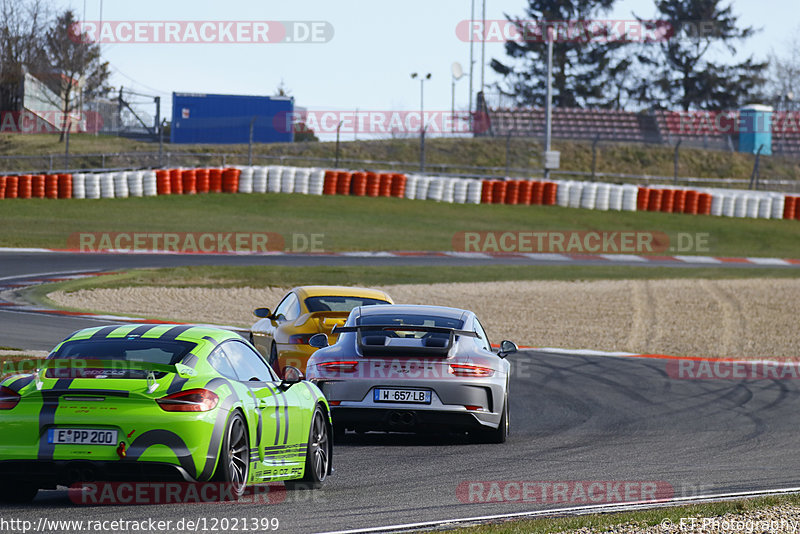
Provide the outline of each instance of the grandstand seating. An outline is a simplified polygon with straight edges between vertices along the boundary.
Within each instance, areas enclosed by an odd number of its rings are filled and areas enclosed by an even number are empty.
[[[687,145],[732,151],[738,144],[738,111],[699,111],[693,112],[659,111],[638,113],[620,110],[568,108],[553,108],[552,133],[554,138],[586,140],[598,138],[604,141],[664,143],[673,144],[680,141]],[[499,108],[490,111],[491,125],[491,135],[506,136],[543,137],[545,124],[545,110],[540,108]],[[781,112],[773,113],[771,128],[773,136],[772,153],[800,156],[800,112]]]

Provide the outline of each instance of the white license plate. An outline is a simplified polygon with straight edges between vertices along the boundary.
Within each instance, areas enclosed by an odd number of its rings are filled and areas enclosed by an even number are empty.
[[[117,445],[117,430],[74,428],[54,428],[48,430],[48,443],[55,444],[94,445]]]
[[[431,392],[427,390],[393,389],[394,388],[376,388],[374,391],[373,400],[376,402],[394,402],[431,404]]]

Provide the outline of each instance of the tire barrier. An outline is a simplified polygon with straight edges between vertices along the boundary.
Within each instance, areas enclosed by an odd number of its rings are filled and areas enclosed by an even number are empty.
[[[239,170],[239,180],[238,187],[236,192],[245,193],[253,193],[254,191],[253,186],[254,188],[254,169],[251,167],[237,167],[237,170]]]
[[[650,211],[663,213],[708,215],[725,217],[800,220],[800,196],[774,192],[710,188],[688,189],[657,185],[641,186],[570,180],[496,179],[481,179],[382,172],[269,165],[265,166],[239,166],[227,168],[188,168],[64,174],[28,174],[0,177],[0,199],[27,198],[70,199],[122,198],[179,194],[223,193],[287,193],[416,199],[462,204],[552,205],[606,211]]]
[[[336,171],[327,170],[324,175],[324,179],[323,194],[327,195],[331,195],[336,194],[338,175]]]
[[[31,185],[31,198],[45,198],[45,187],[46,175],[33,175]]]
[[[222,177],[222,193],[234,193],[238,192],[239,180],[240,174],[240,170],[235,168],[228,168],[223,170]]]

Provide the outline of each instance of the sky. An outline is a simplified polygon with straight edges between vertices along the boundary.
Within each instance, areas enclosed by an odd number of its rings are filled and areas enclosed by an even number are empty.
[[[318,110],[417,110],[420,103],[420,82],[410,77],[411,72],[432,73],[424,85],[425,109],[447,111],[451,106],[451,64],[458,61],[466,74],[456,85],[456,109],[466,109],[468,100],[469,44],[455,34],[458,23],[470,18],[471,0],[405,0],[401,2],[342,0],[298,0],[286,3],[269,0],[54,0],[59,8],[71,7],[80,18],[91,21],[102,21],[311,21],[323,23],[334,36],[325,42],[287,43],[103,43],[101,51],[112,67],[112,85],[162,97],[163,112],[170,113],[171,92],[273,95],[281,82],[290,91],[297,105]],[[751,54],[760,59],[780,50],[800,28],[800,20],[795,16],[798,0],[735,0],[733,6],[741,25],[750,25],[763,30],[740,46],[740,59]],[[620,0],[608,18],[633,19],[632,12],[643,17],[655,17],[653,0]],[[486,0],[486,20],[505,19],[505,14],[522,15],[526,0]],[[489,85],[499,79],[488,66],[492,58],[505,59],[502,43],[485,44],[485,83]],[[480,88],[481,44],[475,43],[474,91]],[[476,19],[481,19],[481,0],[476,0]]]

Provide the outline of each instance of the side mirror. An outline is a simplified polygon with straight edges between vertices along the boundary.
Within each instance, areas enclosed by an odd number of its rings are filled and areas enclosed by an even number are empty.
[[[518,352],[518,346],[514,342],[507,340],[503,340],[500,345],[500,349],[498,352],[498,357],[504,358],[511,354]]]
[[[282,390],[286,390],[293,385],[299,383],[305,378],[303,373],[297,367],[291,366],[286,366],[283,370],[283,379],[279,387]]]
[[[263,308],[258,308],[253,311],[253,313],[256,317],[263,318],[270,318],[272,314],[271,310],[268,308],[261,307]]]
[[[319,333],[314,335],[309,339],[308,344],[313,347],[318,348],[323,348],[329,346],[328,338],[327,334]]]

